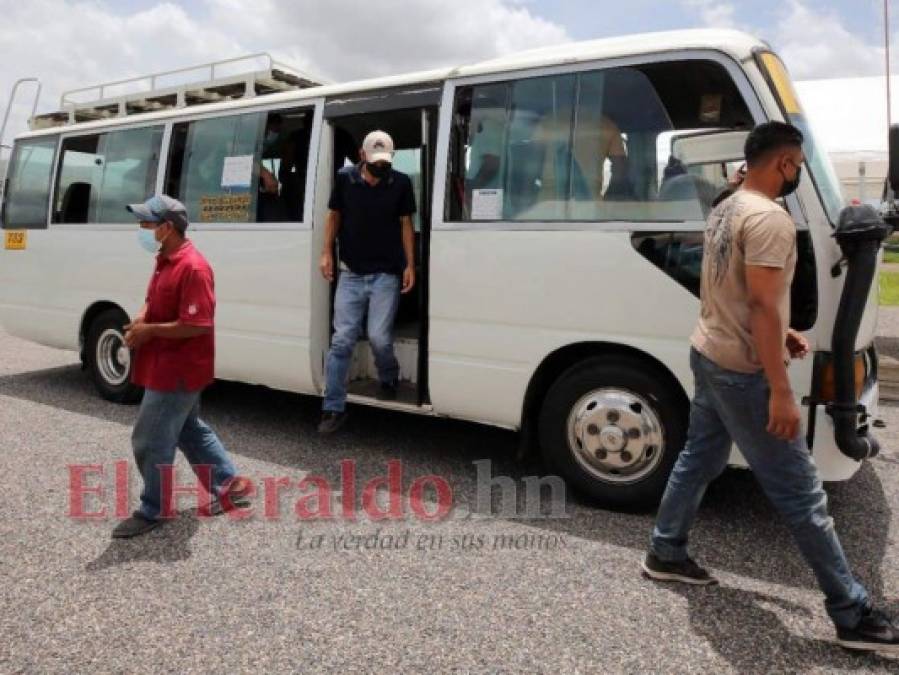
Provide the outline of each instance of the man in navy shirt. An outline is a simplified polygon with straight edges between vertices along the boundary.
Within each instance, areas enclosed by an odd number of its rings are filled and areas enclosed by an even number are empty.
[[[408,293],[415,284],[414,259],[414,231],[411,217],[416,208],[412,185],[408,176],[392,169],[394,142],[384,131],[372,131],[363,141],[360,164],[340,170],[330,198],[324,245],[320,261],[321,272],[328,281],[334,281],[335,263],[332,253],[335,241],[339,244],[339,280],[334,303],[334,332],[326,366],[326,390],[319,433],[333,433],[345,422],[346,382],[353,351],[362,331],[362,322],[367,310],[367,332],[382,386],[378,396],[382,400],[395,400],[399,369],[393,346],[393,326],[401,293]]]

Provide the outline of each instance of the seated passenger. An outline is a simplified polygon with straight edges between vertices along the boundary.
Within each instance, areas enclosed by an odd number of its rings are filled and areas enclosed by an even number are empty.
[[[604,199],[626,198],[633,195],[628,170],[628,158],[622,132],[616,123],[606,115],[601,115],[599,123],[588,126],[579,123],[574,142],[574,156],[580,166],[584,168],[590,188],[590,198],[598,200]],[[610,163],[610,175],[607,188],[605,184],[605,165],[607,158]]]
[[[663,181],[658,194],[658,201],[685,202],[691,210],[696,212],[691,216],[700,219],[706,218],[712,208],[718,192],[715,186],[703,177],[689,173],[682,161],[672,155],[663,173]]]
[[[579,111],[577,127],[574,134],[572,151],[569,155],[571,112],[547,116],[540,122],[535,137],[545,148],[542,174],[539,179],[541,201],[552,200],[566,201],[570,199],[596,201],[627,198],[633,194],[629,177],[627,153],[621,131],[615,122],[606,115],[593,115],[597,119],[591,120],[585,105]],[[611,171],[607,186],[605,172],[608,159]]]

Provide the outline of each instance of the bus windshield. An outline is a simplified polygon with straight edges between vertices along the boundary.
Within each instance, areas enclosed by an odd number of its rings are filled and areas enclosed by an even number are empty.
[[[777,55],[769,52],[760,54],[760,62],[767,77],[788,121],[802,131],[805,139],[803,150],[809,170],[831,225],[836,225],[839,219],[839,215],[845,204],[839,182],[827,155],[817,142],[812,129],[803,111],[797,95],[785,67]]]

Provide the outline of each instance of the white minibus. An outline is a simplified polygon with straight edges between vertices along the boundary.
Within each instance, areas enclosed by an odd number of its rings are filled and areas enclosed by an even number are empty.
[[[172,97],[173,105],[108,105],[91,119],[65,111],[35,118],[32,130],[15,139],[1,207],[5,246],[0,251],[0,323],[9,334],[54,347],[76,350],[103,397],[131,403],[141,395],[129,382],[131,360],[121,328],[141,305],[153,260],[138,246],[136,225],[123,206],[163,192],[186,203],[192,223],[189,235],[215,268],[217,377],[310,395],[322,395],[334,289],[318,271],[329,194],[338,169],[357,160],[362,137],[373,128],[388,131],[397,143],[396,168],[411,175],[416,193],[417,287],[401,303],[394,334],[402,372],[399,400],[377,401],[376,373],[366,343],[360,343],[351,373],[350,402],[421,414],[465,419],[521,432],[522,448],[540,452],[549,467],[581,492],[604,504],[631,507],[657,502],[685,437],[691,388],[688,339],[699,313],[699,278],[705,220],[713,200],[741,159],[744,137],[755,124],[774,119],[791,121],[806,133],[806,165],[799,190],[784,201],[798,229],[798,263],[792,290],[792,326],[807,336],[815,354],[789,368],[811,450],[825,480],[848,480],[877,446],[868,429],[878,400],[874,339],[877,305],[876,284],[845,284],[853,272],[834,236],[844,204],[834,172],[813,137],[782,62],[764,42],[735,31],[700,30],[630,36],[540,49],[472,65],[354,83],[318,85],[255,96]],[[263,167],[279,179],[278,195],[259,190]],[[731,462],[744,464],[736,447]]]

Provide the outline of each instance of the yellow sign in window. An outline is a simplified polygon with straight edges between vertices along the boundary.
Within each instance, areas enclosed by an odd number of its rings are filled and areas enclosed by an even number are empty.
[[[20,231],[5,231],[4,236],[5,249],[10,250],[25,250],[27,247],[27,231],[24,230]]]

